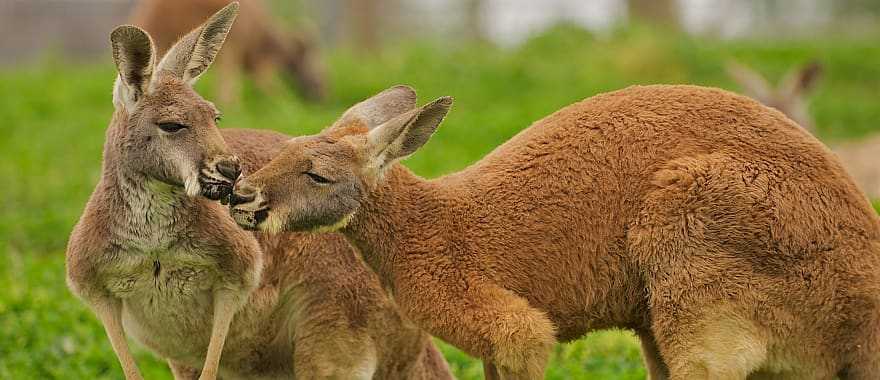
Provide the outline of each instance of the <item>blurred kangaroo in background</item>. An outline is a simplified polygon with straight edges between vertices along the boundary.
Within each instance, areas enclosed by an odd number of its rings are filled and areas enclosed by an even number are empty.
[[[239,19],[230,31],[223,53],[217,58],[217,65],[223,80],[217,82],[219,99],[222,103],[229,104],[237,101],[240,95],[241,72],[245,72],[252,76],[260,90],[270,94],[278,91],[273,81],[279,72],[304,98],[313,101],[323,100],[326,95],[325,76],[315,38],[303,32],[291,33],[284,31],[270,15],[264,2],[259,0],[242,1]],[[133,12],[132,23],[146,30],[153,38],[159,54],[163,54],[172,44],[212,14],[228,4],[231,0],[141,0]]]
[[[126,342],[127,334],[167,361],[176,379],[326,379],[451,379],[448,367],[429,336],[399,314],[399,310],[344,238],[337,235],[291,234],[268,236],[242,231],[215,200],[224,197],[242,172],[254,171],[268,162],[291,138],[276,132],[216,128],[219,111],[195,92],[191,86],[213,61],[234,19],[238,3],[232,3],[174,45],[159,63],[149,35],[135,26],[120,26],[111,33],[113,56],[119,73],[113,96],[115,111],[106,134],[101,178],[70,238],[67,251],[67,278],[70,289],[93,310],[102,323],[127,379],[142,379]]]
[[[782,112],[812,134],[816,134],[815,122],[808,112],[807,96],[813,90],[822,73],[822,65],[816,61],[791,69],[774,88],[762,75],[741,63],[729,62],[726,68],[729,75],[741,86],[743,93],[761,102]],[[880,134],[874,134],[860,140],[830,145],[831,149],[837,154],[846,169],[870,199],[880,199],[880,165],[877,161],[880,150]]]

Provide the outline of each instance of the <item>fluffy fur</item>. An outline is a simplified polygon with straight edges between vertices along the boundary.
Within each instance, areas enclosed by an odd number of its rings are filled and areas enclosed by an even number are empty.
[[[373,136],[391,135],[381,143],[394,161],[425,142],[449,104],[441,100],[400,115],[387,115],[377,126],[356,118],[314,136],[295,139],[270,163],[236,186],[237,197],[260,199],[264,211],[284,210],[288,229],[332,225],[340,207],[355,214],[342,231],[387,286],[406,315],[423,328],[485,361],[505,379],[540,379],[553,343],[577,339],[593,329],[632,328],[640,338],[651,379],[833,378],[870,379],[880,378],[880,224],[874,211],[832,152],[782,114],[747,98],[717,89],[659,85],[638,86],[596,96],[565,108],[537,122],[465,170],[434,180],[421,179],[399,164],[389,163],[383,177],[368,170],[377,150]],[[309,183],[304,171],[325,175],[332,183]],[[251,201],[233,206],[233,215],[255,210]],[[347,113],[379,108],[369,99]],[[244,227],[260,227],[259,219],[242,218]]]
[[[448,368],[428,335],[403,317],[349,244],[340,235],[289,233],[270,237],[241,230],[219,204],[194,195],[218,196],[218,188],[229,188],[238,175],[239,161],[245,171],[253,171],[268,162],[289,138],[279,133],[216,129],[217,110],[192,90],[191,83],[210,63],[223,37],[197,29],[181,42],[182,46],[193,46],[197,62],[182,56],[170,59],[154,70],[149,35],[136,27],[123,27],[113,34],[114,52],[120,72],[116,93],[120,96],[105,142],[102,176],[70,238],[67,251],[67,278],[70,289],[95,311],[101,320],[128,380],[141,378],[126,342],[126,333],[167,361],[177,379],[276,379],[304,378],[377,379],[451,379]],[[208,21],[206,30],[228,29],[235,12],[233,5]],[[187,126],[176,132],[161,131],[161,123]]]

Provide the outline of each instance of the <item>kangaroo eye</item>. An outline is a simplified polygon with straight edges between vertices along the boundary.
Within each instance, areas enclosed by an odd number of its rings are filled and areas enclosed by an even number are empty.
[[[305,172],[306,175],[314,182],[318,184],[328,184],[332,183],[332,181],[326,178],[316,174],[309,172]]]
[[[185,126],[177,123],[162,123],[157,126],[163,131],[169,133],[174,133],[184,129],[188,127]]]
[[[220,122],[222,119],[222,115],[217,115],[219,116],[216,116],[214,120],[215,122],[215,124]]]

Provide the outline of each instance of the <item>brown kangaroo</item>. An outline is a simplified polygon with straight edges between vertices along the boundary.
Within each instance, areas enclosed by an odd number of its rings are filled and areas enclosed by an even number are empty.
[[[821,75],[821,66],[817,61],[799,68],[791,70],[774,90],[762,75],[742,64],[732,63],[728,64],[728,72],[741,87],[745,94],[751,96],[765,104],[775,108],[787,115],[811,133],[816,134],[814,119],[808,114],[806,95],[815,88],[815,83]],[[844,166],[862,190],[872,199],[880,199],[880,166],[877,162],[877,152],[880,152],[880,134],[872,134],[861,140],[838,143],[831,145],[832,150],[837,154]]]
[[[167,361],[176,379],[288,379],[292,378],[385,379],[451,379],[447,365],[427,334],[402,317],[373,275],[342,236],[292,233],[269,236],[242,231],[220,205],[197,195],[216,199],[229,193],[241,170],[254,171],[282,149],[289,137],[277,133],[242,130],[219,130],[215,124],[219,111],[192,90],[192,83],[209,67],[234,19],[238,4],[233,2],[177,43],[157,65],[150,36],[134,26],[120,26],[111,35],[113,54],[119,72],[114,91],[115,112],[107,132],[101,178],[71,236],[67,252],[67,278],[71,290],[91,307],[103,324],[128,380],[142,378],[126,344],[126,333]]]
[[[229,104],[238,100],[241,80],[240,75],[243,71],[251,75],[264,93],[275,93],[274,78],[278,73],[308,100],[319,101],[326,97],[326,79],[315,39],[306,32],[286,33],[271,17],[264,2],[260,0],[248,0],[241,3],[240,17],[229,34],[224,51],[217,59],[222,79],[217,82],[219,97],[222,103]],[[154,39],[160,54],[165,52],[182,36],[216,11],[230,3],[230,0],[141,0],[131,15],[132,23],[146,30]]]
[[[423,180],[396,162],[413,153],[427,141],[451,107],[452,98],[442,98],[416,109],[414,91],[398,86],[354,106],[322,134],[294,138],[274,160],[236,185],[230,213],[242,227],[269,231],[326,229],[342,231],[377,273],[406,315],[427,331],[488,362],[489,374],[506,379],[541,379],[550,349],[556,341],[569,341],[596,329],[627,328],[638,333],[651,379],[744,379],[748,377],[880,379],[880,220],[831,151],[783,115],[752,100],[719,89],[660,85],[633,87],[588,98],[538,121],[467,169],[435,180]]]

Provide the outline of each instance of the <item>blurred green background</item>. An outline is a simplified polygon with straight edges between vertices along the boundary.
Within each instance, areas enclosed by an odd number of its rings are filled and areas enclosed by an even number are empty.
[[[571,23],[555,24],[509,47],[484,39],[402,38],[369,53],[339,43],[323,51],[331,96],[321,104],[303,102],[293,91],[271,96],[258,92],[248,81],[240,104],[224,106],[221,127],[269,128],[296,135],[318,132],[352,104],[390,85],[404,83],[418,89],[421,103],[445,94],[455,96],[455,107],[428,145],[404,164],[423,176],[435,177],[461,169],[481,157],[532,122],[568,104],[602,92],[637,84],[684,83],[739,89],[724,71],[725,62],[736,60],[750,66],[775,81],[791,68],[818,59],[824,67],[823,77],[809,99],[820,139],[831,142],[860,138],[880,130],[878,96],[880,89],[880,34],[874,29],[852,34],[827,34],[773,38],[762,36],[719,38],[648,23],[630,22],[596,33]],[[99,177],[104,131],[112,112],[111,89],[115,73],[108,53],[93,60],[71,60],[50,51],[33,60],[0,66],[0,174],[6,196],[0,197],[0,379],[115,379],[123,376],[99,323],[87,309],[68,292],[65,285],[63,255],[69,233]],[[551,379],[639,379],[645,377],[636,340],[629,332],[612,331],[593,333],[582,340],[556,347],[546,376]],[[442,349],[459,379],[481,379],[481,363],[446,345]],[[171,376],[164,363],[138,349],[138,362],[146,379],[167,379]],[[219,79],[210,72],[196,88],[210,98]]]

